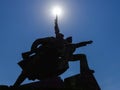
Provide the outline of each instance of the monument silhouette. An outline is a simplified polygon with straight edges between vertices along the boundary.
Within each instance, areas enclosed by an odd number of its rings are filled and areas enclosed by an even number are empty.
[[[78,48],[88,45],[86,44],[90,44],[93,42],[92,40],[80,42],[78,43],[72,43],[72,37],[70,36],[65,39],[64,38],[64,34],[60,33],[59,27],[58,24],[58,17],[56,16],[55,22],[55,26],[54,28],[55,32],[55,36],[51,37],[39,38],[34,41],[31,47],[30,51],[22,53],[22,58],[24,59],[17,63],[18,64],[22,70],[20,74],[14,84],[10,86],[2,85],[0,86],[0,90],[7,90],[5,89],[12,90],[17,90],[15,89],[24,90],[48,90],[52,88],[57,89],[63,89],[82,90],[100,90],[100,88],[93,74],[95,70],[91,70],[88,65],[87,60],[87,58],[85,54],[73,54],[77,48]],[[62,74],[70,67],[68,63],[68,62],[72,61],[80,61],[80,70],[79,74],[74,75],[66,78],[64,80],[59,76]],[[22,82],[27,78],[30,80],[39,80],[31,83],[23,84],[22,83]]]

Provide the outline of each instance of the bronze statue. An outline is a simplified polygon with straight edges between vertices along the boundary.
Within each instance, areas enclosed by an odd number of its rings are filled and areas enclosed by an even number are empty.
[[[69,38],[64,39],[64,35],[61,33],[60,33],[57,21],[57,17],[56,16],[55,25],[55,33],[56,37],[51,37],[41,38],[34,41],[29,52],[22,53],[23,60],[18,63],[19,65],[22,69],[22,71],[20,75],[16,81],[13,86],[18,86],[27,78],[31,80],[40,79],[38,80],[43,80],[49,78],[56,77],[60,75],[66,71],[69,68],[68,61],[75,61],[80,60],[81,72],[81,73],[86,72],[92,72],[93,74],[93,71],[89,69],[87,62],[87,60],[85,54],[73,54],[73,53],[76,49],[77,48],[84,46],[85,46],[92,43],[92,41],[87,41],[73,44],[72,41],[72,37],[67,37]]]

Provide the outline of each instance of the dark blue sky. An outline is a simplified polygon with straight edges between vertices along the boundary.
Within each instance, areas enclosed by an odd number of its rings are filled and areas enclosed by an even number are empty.
[[[49,10],[51,6],[59,5],[64,8],[64,13],[60,19],[59,22],[59,26],[62,33],[64,33],[65,37],[69,36],[73,36],[73,42],[77,43],[76,42],[88,40],[94,40],[93,44],[78,49],[75,53],[84,53],[87,55],[88,61],[90,68],[95,70],[94,74],[102,90],[118,90],[120,87],[120,74],[119,70],[120,66],[120,47],[119,49],[120,43],[120,1],[118,0],[0,0],[0,84],[12,85],[15,81],[21,71],[20,67],[16,64],[22,59],[21,57],[21,53],[30,50],[31,45],[34,40],[38,38],[50,36],[54,36],[54,19]],[[79,62],[70,62],[70,69],[60,76],[63,78],[79,73]],[[27,80],[23,83],[32,82]]]

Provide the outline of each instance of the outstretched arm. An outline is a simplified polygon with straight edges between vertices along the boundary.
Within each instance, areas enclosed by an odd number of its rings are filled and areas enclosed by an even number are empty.
[[[88,41],[86,41],[74,44],[76,48],[82,47],[83,46],[87,46],[85,45],[90,44],[94,41],[90,40]]]

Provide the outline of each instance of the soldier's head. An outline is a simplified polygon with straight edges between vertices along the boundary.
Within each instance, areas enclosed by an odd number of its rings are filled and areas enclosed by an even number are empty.
[[[59,39],[64,39],[64,35],[61,33],[60,33],[56,35],[56,38]]]

